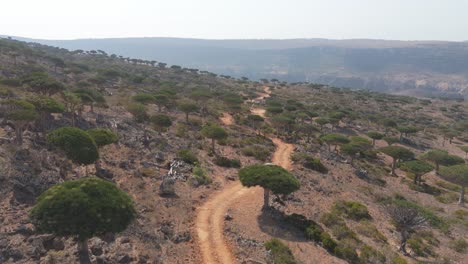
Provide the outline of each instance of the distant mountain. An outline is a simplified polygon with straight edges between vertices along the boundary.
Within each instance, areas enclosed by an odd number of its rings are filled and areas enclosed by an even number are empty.
[[[367,89],[392,93],[428,96],[468,97],[468,42],[418,41],[393,41],[364,39],[342,40],[314,39],[262,40],[213,40],[170,38],[131,38],[63,40],[42,40],[18,38],[24,40],[70,49],[99,50],[129,57],[160,61],[237,77],[245,76],[252,79],[273,78],[293,82],[309,81],[359,89]]]

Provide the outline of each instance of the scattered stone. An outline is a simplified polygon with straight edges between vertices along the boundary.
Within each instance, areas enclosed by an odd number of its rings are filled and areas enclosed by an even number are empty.
[[[226,221],[230,221],[234,219],[233,218],[230,214],[226,213],[224,217],[224,218]]]
[[[177,244],[183,242],[187,242],[191,240],[191,235],[189,231],[188,231],[181,233],[174,236],[173,242]]]
[[[164,178],[161,183],[159,189],[159,194],[162,196],[168,196],[175,195],[175,180],[168,178]]]

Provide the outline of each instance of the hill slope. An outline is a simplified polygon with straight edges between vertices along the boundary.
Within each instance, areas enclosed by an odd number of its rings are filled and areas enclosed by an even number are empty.
[[[71,49],[82,49],[87,50],[100,49],[110,53],[149,60],[155,60],[237,77],[245,76],[252,79],[275,78],[291,82],[307,81],[357,89],[367,89],[390,93],[425,96],[443,96],[466,97],[468,93],[468,44],[463,42],[395,41],[373,40],[336,40],[314,39],[272,40],[216,40],[161,38],[123,38],[119,39],[44,40],[29,40],[40,43]]]
[[[278,258],[296,259],[298,263],[462,263],[467,251],[466,236],[468,211],[457,203],[461,188],[433,171],[425,173],[419,184],[403,162],[395,169],[397,177],[390,175],[392,160],[381,148],[391,144],[413,153],[414,157],[401,157],[402,161],[422,162],[430,149],[446,150],[443,165],[465,162],[462,147],[468,144],[467,102],[452,100],[431,100],[305,83],[292,84],[275,81],[256,82],[219,76],[213,73],[109,55],[102,52],[74,52],[43,45],[0,39],[0,263],[77,263],[77,250],[75,237],[41,233],[28,216],[39,195],[55,184],[95,175],[110,182],[131,196],[136,208],[136,220],[121,233],[89,238],[90,259],[99,263],[207,263],[211,256],[223,257],[238,263],[278,263]],[[237,174],[241,167],[270,162],[286,167],[300,184],[300,189],[288,195],[270,194],[270,208],[262,209],[264,199],[262,187],[242,188]],[[53,144],[48,135],[54,130],[72,125],[88,136],[93,128],[107,129],[118,135],[117,141],[98,148],[99,159],[82,166],[72,154]],[[407,255],[398,249],[401,239],[388,211],[389,205],[406,208],[427,220],[427,227],[412,231],[407,243]],[[265,243],[274,237],[282,247],[283,251],[267,250]],[[370,130],[380,135],[372,145]],[[202,242],[206,229],[209,243]],[[87,149],[98,140],[88,140]],[[217,133],[208,133],[213,127]]]

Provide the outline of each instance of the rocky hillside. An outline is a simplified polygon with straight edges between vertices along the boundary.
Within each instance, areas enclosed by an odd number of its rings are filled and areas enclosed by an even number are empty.
[[[239,78],[243,76],[253,79],[277,79],[290,82],[300,82],[307,81],[341,87],[370,90],[388,93],[418,96],[435,97],[468,98],[467,64],[468,52],[468,44],[463,42],[423,41],[395,41],[359,39],[348,40],[308,39],[273,40],[218,40],[159,38],[124,38],[120,39],[41,40],[32,41],[73,50],[80,49],[90,50],[99,49],[112,53],[143,59],[164,61],[170,63],[232,76]]]
[[[135,219],[123,232],[94,236],[87,241],[91,263],[222,263],[220,259],[240,263],[461,263],[466,253],[467,209],[457,204],[462,184],[466,184],[466,147],[468,143],[467,102],[451,100],[431,100],[344,89],[306,83],[288,83],[275,81],[253,82],[245,78],[237,79],[191,68],[169,67],[165,63],[128,58],[98,50],[72,51],[0,38],[0,263],[80,263],[76,237],[42,232],[31,219],[30,213],[41,194],[54,185],[92,176],[112,183],[132,198],[136,213]],[[238,176],[239,169],[271,162],[285,167],[298,183],[299,189],[289,191],[271,186],[270,206],[263,208],[263,191],[261,187],[243,188]],[[73,127],[88,138],[98,154],[92,160],[90,155],[80,156],[54,141],[51,135],[66,127]],[[421,220],[421,225],[405,225],[407,233],[402,233],[395,211],[408,213]],[[118,136],[106,143],[94,134],[98,128]],[[204,234],[218,246],[205,250]],[[402,249],[402,234],[406,241]],[[203,222],[205,216],[213,220]]]

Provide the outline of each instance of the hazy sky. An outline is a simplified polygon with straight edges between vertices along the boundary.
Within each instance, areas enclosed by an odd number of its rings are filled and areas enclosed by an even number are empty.
[[[0,27],[0,35],[6,35],[53,39],[122,37],[188,37],[218,39],[231,38],[367,38],[413,40],[468,40],[468,0],[127,0],[5,0],[1,2]]]

